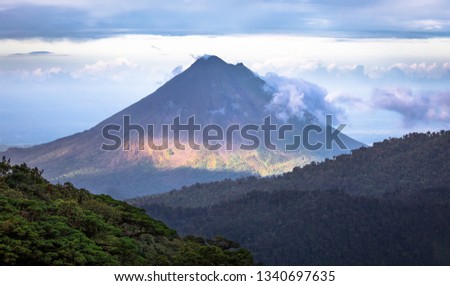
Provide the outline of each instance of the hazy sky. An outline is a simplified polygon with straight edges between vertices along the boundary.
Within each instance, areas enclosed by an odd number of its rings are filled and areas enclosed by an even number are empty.
[[[450,129],[450,2],[442,0],[388,1],[325,0],[313,1],[110,1],[62,1],[50,0],[0,1],[0,144],[30,144],[41,143],[87,129],[109,116],[152,92],[175,74],[188,67],[201,54],[215,54],[232,63],[242,62],[261,76],[270,78],[272,73],[297,80],[305,80],[318,85],[327,92],[325,100],[339,111],[339,119],[348,124],[346,133],[368,143],[414,131]]]

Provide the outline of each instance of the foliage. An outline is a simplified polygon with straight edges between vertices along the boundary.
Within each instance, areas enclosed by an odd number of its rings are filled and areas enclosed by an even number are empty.
[[[253,261],[249,251],[242,249],[228,249],[217,243],[180,238],[175,231],[169,228],[161,222],[148,217],[143,210],[113,199],[105,195],[93,195],[82,189],[77,189],[70,183],[54,185],[43,179],[41,170],[28,168],[25,164],[12,166],[4,158],[0,165],[0,265],[251,265]]]
[[[149,213],[166,221],[171,226],[183,233],[207,236],[223,235],[241,243],[253,253],[256,259],[264,264],[275,265],[450,265],[450,188],[424,190],[407,196],[411,199],[405,200],[402,194],[384,198],[353,196],[337,190],[323,191],[305,191],[251,192],[242,199],[206,208],[172,208],[159,205],[148,206]]]

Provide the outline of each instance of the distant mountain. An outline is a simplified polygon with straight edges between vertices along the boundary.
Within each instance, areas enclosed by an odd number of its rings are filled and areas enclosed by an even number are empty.
[[[31,145],[13,145],[15,146],[11,145],[4,145],[0,144],[0,152],[2,152],[14,147],[25,148],[33,146]]]
[[[169,81],[153,93],[100,123],[92,129],[45,144],[28,148],[13,148],[0,154],[10,158],[15,163],[25,162],[29,165],[45,169],[44,176],[52,182],[62,182],[69,181],[80,187],[88,188],[97,193],[105,193],[121,199],[166,191],[186,185],[223,179],[240,177],[251,174],[264,175],[278,174],[298,166],[350,151],[364,145],[341,133],[340,138],[347,149],[339,149],[335,143],[327,149],[323,146],[315,151],[309,151],[304,148],[288,151],[278,141],[276,150],[270,150],[262,146],[249,150],[239,150],[239,144],[249,144],[248,138],[259,140],[262,145],[265,139],[261,131],[247,130],[247,137],[233,136],[222,141],[223,148],[216,150],[205,144],[205,139],[202,132],[196,132],[194,139],[199,145],[199,150],[194,150],[188,146],[185,150],[179,150],[173,142],[174,136],[170,129],[166,135],[162,126],[173,123],[178,116],[180,124],[186,124],[191,116],[200,127],[214,124],[226,131],[232,125],[240,127],[247,125],[261,126],[269,115],[273,125],[278,126],[290,124],[293,130],[284,138],[284,142],[294,142],[294,134],[302,134],[303,128],[309,124],[314,124],[325,130],[327,128],[322,121],[307,110],[302,110],[297,114],[289,118],[283,118],[269,107],[277,91],[242,64],[232,65],[215,56],[201,57],[186,70]],[[141,125],[146,132],[149,124],[155,126],[152,133],[155,139],[155,144],[159,144],[167,138],[169,143],[165,150],[157,150],[148,146],[146,138],[142,137],[143,148],[139,151],[138,131],[131,131],[129,144],[125,143],[126,134],[124,125]],[[110,146],[114,143],[110,134],[120,137],[123,144],[119,150],[105,152],[100,149],[103,144]],[[325,132],[311,132],[311,142],[325,142]],[[103,133],[104,127],[116,124],[117,130]],[[188,135],[182,133],[179,139],[182,144],[188,144]],[[233,147],[226,151],[227,143]],[[311,84],[310,89],[316,88]],[[124,147],[130,151],[123,151]]]
[[[175,231],[169,228],[162,223],[147,216],[144,211],[104,195],[92,195],[88,191],[74,188],[69,182],[63,185],[53,185],[41,177],[41,171],[36,168],[30,169],[25,164],[12,166],[4,159],[0,164],[0,265],[172,265],[253,265],[252,255],[236,243],[219,237],[211,240],[195,237],[180,238]]]
[[[253,177],[197,185],[164,194],[133,199],[130,203],[146,209],[148,214],[164,221],[181,233],[206,236],[223,235],[238,242],[252,251],[259,262],[271,265],[450,265],[450,130],[437,133],[420,134],[416,133],[406,135],[402,138],[386,140],[371,147],[354,150],[351,155],[342,155],[321,163],[314,163],[279,176],[264,178]]]

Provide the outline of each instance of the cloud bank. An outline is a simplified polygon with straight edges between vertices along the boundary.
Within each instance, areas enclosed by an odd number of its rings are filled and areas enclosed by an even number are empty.
[[[0,2],[0,38],[27,38],[31,37],[54,38],[95,38],[121,34],[167,34],[172,35],[258,33],[279,33],[349,37],[400,37],[404,38],[445,37],[450,36],[450,23],[447,12],[450,8],[450,2],[443,0],[423,1],[409,1],[403,0],[391,1],[375,0],[363,1],[347,0],[343,1],[315,0],[294,1],[288,0],[255,0],[245,1],[229,0],[213,2],[204,0],[188,1],[183,0],[165,1],[145,1],[141,0],[127,1],[112,0],[106,5],[104,1],[97,0],[87,1],[26,0],[22,1],[4,0]]]

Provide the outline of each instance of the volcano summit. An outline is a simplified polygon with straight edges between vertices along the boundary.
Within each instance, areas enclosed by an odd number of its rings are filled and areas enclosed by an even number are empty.
[[[242,64],[229,64],[215,56],[205,56],[198,59],[186,70],[173,78],[150,95],[101,122],[91,129],[48,143],[28,148],[12,148],[0,154],[10,158],[13,163],[25,162],[29,165],[44,169],[44,177],[53,182],[70,181],[78,187],[87,188],[97,193],[104,193],[122,199],[166,191],[186,185],[252,174],[264,176],[289,171],[295,166],[300,166],[358,148],[364,145],[340,132],[339,140],[329,143],[328,135],[335,136],[339,130],[333,128],[331,122],[317,116],[317,105],[307,103],[315,100],[315,95],[324,91],[311,83],[303,82],[302,89],[293,91],[291,87],[275,85],[262,79]],[[286,148],[300,141],[316,148]],[[195,132],[185,132],[187,127],[194,123]],[[151,136],[152,144],[141,144]],[[266,140],[272,135],[281,140]],[[252,148],[239,148],[246,145]]]

